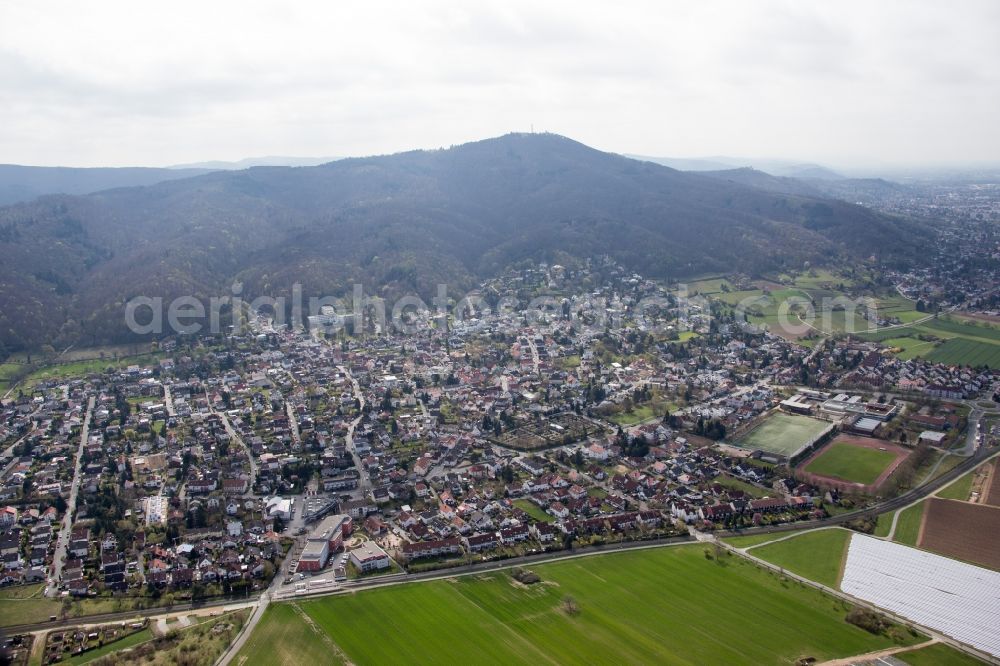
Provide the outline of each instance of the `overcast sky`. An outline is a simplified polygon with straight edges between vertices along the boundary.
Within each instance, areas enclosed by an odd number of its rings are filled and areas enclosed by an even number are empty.
[[[156,165],[266,155],[345,156],[444,146],[531,128],[559,133],[605,150],[654,156],[765,156],[817,161],[839,167],[1000,161],[1000,2],[860,1],[586,3],[582,2],[253,2],[147,2],[4,0],[0,7],[0,162],[45,165]]]

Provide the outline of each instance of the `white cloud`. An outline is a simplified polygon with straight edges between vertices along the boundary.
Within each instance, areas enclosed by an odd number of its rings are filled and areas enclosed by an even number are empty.
[[[760,2],[654,3],[516,2],[338,3],[219,2],[202,3],[38,2],[14,0],[0,6],[0,162],[83,165],[162,164],[267,154],[330,155],[364,154],[452,144],[534,126],[567,135],[603,149],[654,155],[686,156],[724,154],[781,156],[843,164],[1000,160],[1000,136],[993,116],[1000,105],[1000,4],[993,2]]]

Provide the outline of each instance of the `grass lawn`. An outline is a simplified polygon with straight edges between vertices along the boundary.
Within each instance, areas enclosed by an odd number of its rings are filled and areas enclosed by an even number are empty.
[[[0,627],[45,622],[53,615],[61,616],[62,610],[61,600],[46,598],[40,594],[26,598],[25,588],[36,589],[41,585],[17,586],[0,590]],[[132,610],[141,602],[153,607],[151,598],[129,597],[118,599],[104,597],[74,601],[68,614],[71,621],[84,618],[91,615]]]
[[[769,491],[739,479],[726,476],[719,476],[712,480],[711,484],[718,484],[726,488],[743,491],[750,496],[756,498],[762,498],[766,496],[774,495],[774,491]]]
[[[859,654],[893,645],[891,638],[873,635],[845,622],[846,605],[811,588],[791,582],[733,555],[719,561],[706,559],[701,546],[680,546],[579,558],[531,567],[543,581],[529,587],[514,583],[508,571],[381,588],[297,603],[354,664],[453,663],[500,664],[528,663],[589,664],[605,659],[619,663],[703,664],[788,664],[805,655],[822,660]],[[341,659],[287,604],[273,606],[235,664],[325,663]]]
[[[620,425],[630,426],[655,417],[656,415],[651,405],[638,405],[631,410],[617,413],[610,416],[609,420]]]
[[[114,647],[102,659],[90,661],[95,666],[176,666],[180,664],[211,666],[234,639],[250,614],[250,610],[241,610],[214,617],[193,617],[194,623],[187,627],[182,627],[177,623],[170,623],[166,635],[149,641],[126,645],[126,638],[108,647]],[[323,661],[314,663],[333,663],[329,657]],[[299,663],[294,660],[287,663]]]
[[[65,663],[76,665],[90,662],[113,652],[129,648],[153,639],[153,635],[151,629],[147,628],[110,643],[109,643],[66,660]]]
[[[879,317],[887,319],[895,318],[904,323],[908,323],[926,316],[928,314],[916,311],[916,303],[897,294],[877,299],[876,303]]]
[[[977,666],[985,663],[975,658],[965,654],[943,643],[937,643],[932,645],[893,655],[911,666]]]
[[[51,615],[59,615],[61,610],[61,602],[40,596],[32,598],[19,599],[15,597],[3,597],[0,603],[0,627],[48,621]]]
[[[137,365],[143,367],[154,365],[164,354],[159,352],[127,357],[121,357],[116,361],[112,358],[83,360],[66,363],[49,365],[34,371],[25,378],[24,383],[28,386],[33,386],[43,381],[49,380],[74,378],[103,373],[108,368],[126,368],[130,365]]]
[[[726,278],[718,277],[713,277],[687,283],[686,288],[689,295],[701,294],[705,295],[722,293],[723,285],[728,289],[732,286]]]
[[[658,395],[654,395],[654,397],[651,401],[636,405],[632,409],[611,414],[607,418],[611,421],[619,425],[630,426],[646,421],[657,418],[662,418],[666,410],[673,412],[679,407],[676,404],[668,402]]]
[[[896,529],[893,536],[893,541],[912,546],[916,546],[925,506],[925,501],[901,511],[897,520]]]
[[[824,430],[831,425],[827,422],[803,416],[781,413],[775,413],[754,428],[741,439],[739,446],[749,449],[758,449],[783,455],[790,455],[815,438]]]
[[[546,522],[550,522],[554,521],[554,517],[548,514],[535,504],[529,500],[521,499],[513,501],[513,504],[524,511],[533,518],[539,521]]]
[[[804,469],[808,472],[866,485],[872,484],[896,458],[895,453],[852,445],[848,443],[835,441],[829,446]]]
[[[21,585],[0,588],[0,600],[17,599],[26,599],[36,597],[41,597],[45,587],[42,582],[37,584]]]
[[[581,357],[578,355],[571,355],[569,356],[561,357],[556,360],[557,365],[564,370],[573,370],[579,367],[581,363]]]
[[[797,534],[801,534],[803,531],[786,531],[782,532],[759,534],[752,534],[743,536],[727,537],[722,538],[724,542],[738,548],[748,548],[779,539]]]
[[[968,501],[971,493],[972,485],[977,469],[973,469],[943,489],[937,492],[935,496],[947,499],[953,499],[963,501]]]
[[[0,397],[2,397],[2,392],[6,392],[14,382],[17,374],[23,370],[24,366],[16,363],[0,363]]]
[[[835,528],[810,531],[787,540],[761,546],[752,551],[753,555],[794,573],[837,590],[843,560],[852,533],[846,529]]]
[[[932,341],[923,341],[913,337],[901,337],[899,338],[891,338],[880,341],[887,347],[897,350],[894,353],[896,357],[902,360],[911,360],[929,353],[934,350],[936,343]]]
[[[892,519],[895,512],[890,512],[878,515],[877,524],[874,532],[874,536],[881,537],[887,537],[891,528]]]
[[[265,666],[284,666],[288,664],[346,664],[345,660],[332,650],[328,638],[317,628],[306,620],[293,603],[270,604],[253,633],[231,663],[235,666],[246,664]],[[387,610],[383,617],[388,618],[396,611]],[[378,631],[373,626],[370,631]]]

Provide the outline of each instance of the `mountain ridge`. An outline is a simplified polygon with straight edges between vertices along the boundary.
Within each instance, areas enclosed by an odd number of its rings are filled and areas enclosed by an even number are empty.
[[[0,207],[52,194],[87,194],[120,187],[150,185],[169,180],[187,178],[206,174],[211,170],[190,168],[175,169],[148,167],[45,167],[10,164],[0,164]]]
[[[651,277],[674,278],[721,270],[755,273],[874,256],[880,261],[905,261],[919,255],[920,244],[931,232],[924,226],[837,200],[779,193],[605,153],[556,134],[512,134],[444,149],[340,160],[314,167],[257,167],[81,196],[52,196],[0,209],[0,248],[8,258],[0,272],[0,344],[12,349],[73,340],[92,343],[130,339],[123,325],[124,303],[134,296],[225,296],[233,280],[244,283],[247,296],[287,293],[293,283],[302,283],[304,295],[340,296],[358,282],[370,293],[389,296],[405,293],[433,294],[439,282],[461,291],[517,262],[607,255]]]

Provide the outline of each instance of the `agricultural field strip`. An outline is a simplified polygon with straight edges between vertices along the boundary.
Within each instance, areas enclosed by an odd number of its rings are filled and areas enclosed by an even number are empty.
[[[817,602],[821,593],[806,587],[786,587],[755,565],[736,559],[718,563],[706,561],[698,547],[634,551],[609,554],[597,559],[574,559],[534,567],[544,582],[528,588],[513,585],[507,575],[491,573],[439,580],[433,585],[385,587],[355,595],[341,595],[300,604],[355,663],[382,663],[391,655],[403,661],[447,660],[452,657],[484,663],[541,662],[536,648],[530,649],[493,625],[499,621],[542,649],[546,656],[561,663],[592,663],[594,651],[613,646],[620,660],[630,662],[705,663],[758,663],[793,660],[803,648],[822,658],[862,653],[887,646],[888,639],[873,636],[842,622],[842,610]],[[579,617],[568,616],[557,607],[567,593],[575,595],[583,609]],[[713,623],[728,627],[723,634],[704,628]],[[633,626],[622,622],[642,609]],[[769,618],[765,625],[748,621],[747,617]],[[638,585],[639,581],[661,580],[658,586]],[[735,595],[742,600],[738,606],[724,603]],[[468,633],[476,625],[474,640]],[[391,617],[383,611],[391,605]]]

